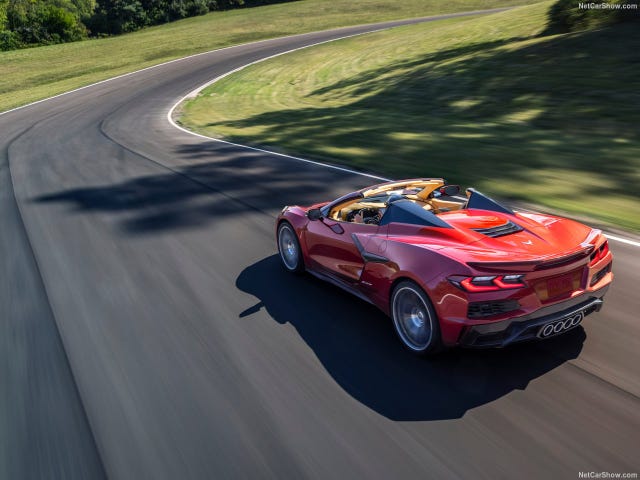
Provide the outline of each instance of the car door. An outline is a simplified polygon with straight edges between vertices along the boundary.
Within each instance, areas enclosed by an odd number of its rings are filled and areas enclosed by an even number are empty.
[[[364,266],[364,261],[352,234],[376,234],[380,227],[376,225],[338,221],[328,218],[308,222],[306,234],[306,242],[309,256],[314,264],[321,272],[355,285],[359,280]]]

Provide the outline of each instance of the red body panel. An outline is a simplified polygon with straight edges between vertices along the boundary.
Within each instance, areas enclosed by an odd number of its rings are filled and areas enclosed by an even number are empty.
[[[306,269],[334,281],[344,288],[371,302],[388,314],[390,297],[394,284],[403,279],[412,279],[426,292],[438,316],[443,345],[455,346],[470,327],[532,316],[548,307],[574,300],[606,288],[614,278],[609,268],[613,257],[604,246],[606,239],[601,232],[571,220],[547,215],[527,213],[508,213],[475,209],[464,209],[438,214],[451,228],[442,228],[391,222],[383,226],[361,224],[324,218],[313,222],[306,217],[307,210],[327,205],[319,204],[308,207],[285,207],[276,222],[288,221],[293,226],[299,239]],[[524,275],[524,287],[489,291],[469,292],[454,283],[451,279],[502,274]],[[476,318],[470,317],[470,304],[513,301],[517,302],[517,309]],[[495,227],[512,221],[523,229],[517,232],[493,238],[473,230]],[[373,256],[374,260],[366,261],[361,250]],[[594,275],[602,270],[601,278],[593,282]],[[602,245],[601,256],[595,254]]]

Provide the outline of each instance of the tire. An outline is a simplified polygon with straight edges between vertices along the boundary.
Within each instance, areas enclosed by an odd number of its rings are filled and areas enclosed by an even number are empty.
[[[277,240],[278,250],[283,267],[288,271],[292,273],[300,273],[304,271],[304,263],[299,241],[295,232],[291,224],[284,220],[279,226],[277,232]]]
[[[390,301],[390,311],[395,331],[406,349],[417,355],[431,355],[440,351],[442,347],[439,323],[436,313],[427,295],[414,281],[404,280],[397,284],[393,290]]]

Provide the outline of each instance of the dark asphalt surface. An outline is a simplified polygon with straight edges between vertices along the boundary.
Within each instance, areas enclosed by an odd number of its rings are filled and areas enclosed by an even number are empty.
[[[251,61],[295,47],[373,28],[365,26],[262,42],[206,54],[134,74],[0,116],[0,478],[238,478],[577,478],[579,471],[639,472],[640,418],[640,333],[638,317],[639,248],[613,242],[616,279],[602,312],[587,318],[582,328],[558,338],[500,351],[453,351],[433,360],[418,359],[403,351],[388,319],[370,306],[309,276],[298,278],[283,273],[275,256],[274,217],[285,204],[315,202],[373,183],[371,179],[197,138],[175,129],[166,120],[166,112],[183,95],[212,78]]]

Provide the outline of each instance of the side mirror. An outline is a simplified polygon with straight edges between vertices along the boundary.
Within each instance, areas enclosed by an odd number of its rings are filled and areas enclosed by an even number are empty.
[[[320,208],[314,208],[307,211],[307,216],[309,220],[314,221],[319,220],[323,218],[323,216],[322,212]]]
[[[442,187],[438,190],[441,195],[448,196],[452,196],[457,195],[460,191],[460,186],[458,185],[447,185]]]

